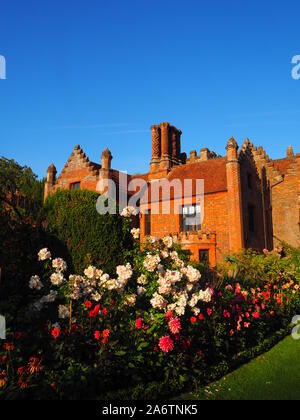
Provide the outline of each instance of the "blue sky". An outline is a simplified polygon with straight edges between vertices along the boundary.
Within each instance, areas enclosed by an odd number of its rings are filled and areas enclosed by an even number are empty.
[[[7,64],[7,80],[0,80],[0,154],[28,165],[41,177],[52,161],[61,170],[75,145],[79,143],[91,160],[99,162],[102,150],[108,145],[114,157],[113,166],[131,173],[148,171],[151,152],[151,125],[167,120],[183,131],[182,148],[185,152],[206,147],[224,155],[227,139],[233,134],[240,145],[247,136],[257,145],[263,145],[272,158],[284,157],[288,145],[292,144],[294,151],[300,152],[300,81],[291,79],[292,56],[300,54],[300,1],[216,0],[54,0],[50,1],[2,0],[0,12],[0,54],[5,56]]]

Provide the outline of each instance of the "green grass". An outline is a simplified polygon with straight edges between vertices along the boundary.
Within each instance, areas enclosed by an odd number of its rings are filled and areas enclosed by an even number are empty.
[[[288,400],[300,400],[300,340],[296,341],[289,337],[287,337],[268,352],[253,360],[220,380],[192,393],[181,396],[182,399],[211,400],[262,400],[260,399],[273,400],[281,399]]]

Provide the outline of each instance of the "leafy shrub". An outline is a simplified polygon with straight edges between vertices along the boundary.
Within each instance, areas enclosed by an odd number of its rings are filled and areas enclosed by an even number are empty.
[[[250,249],[243,250],[240,252],[226,258],[227,263],[226,263],[220,268],[224,276],[235,281],[239,281],[243,284],[252,285],[264,284],[264,283],[283,277],[287,280],[290,276],[294,276],[299,283],[300,279],[299,275],[300,263],[300,250],[291,247],[286,244],[278,253],[276,250],[271,252],[265,251],[265,254],[259,253]]]
[[[88,264],[101,266],[107,273],[112,273],[116,265],[123,263],[129,250],[132,248],[132,239],[129,228],[130,220],[123,219],[119,214],[113,215],[99,215],[96,209],[96,203],[99,196],[97,193],[84,190],[66,191],[64,190],[48,197],[45,204],[44,210],[44,214],[48,224],[47,231],[54,235],[66,245],[72,260],[72,265],[71,269],[78,273],[82,273]]]

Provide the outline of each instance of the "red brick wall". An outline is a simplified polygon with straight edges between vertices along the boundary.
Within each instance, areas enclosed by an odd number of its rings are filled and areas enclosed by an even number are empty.
[[[272,210],[273,220],[274,244],[277,245],[279,240],[283,240],[298,248],[300,245],[299,223],[300,205],[299,199],[300,195],[299,174],[294,170],[292,170],[287,173],[283,182],[272,188]]]
[[[272,250],[272,233],[270,233],[270,214],[266,211],[269,207],[269,192],[265,184],[264,187],[265,215],[265,222],[263,215],[262,186],[261,179],[259,178],[255,164],[250,155],[247,155],[240,165],[242,201],[244,240],[244,244],[246,248],[251,248],[262,251],[265,247]],[[248,208],[250,204],[254,209],[254,233],[249,228],[249,215]],[[250,175],[251,187],[248,184],[248,178]],[[265,233],[267,242],[265,245]]]
[[[185,243],[190,242],[190,248],[194,254],[194,258],[197,259],[198,249],[210,249],[215,255],[211,261],[213,262],[222,260],[222,252],[228,253],[229,249],[228,217],[227,200],[227,192],[220,192],[218,193],[206,194],[204,198],[204,218],[202,226],[202,230],[206,233],[211,235],[214,239],[200,236],[198,237],[194,235],[188,240],[184,240],[184,238],[179,238],[179,242]],[[180,214],[174,214],[174,202],[170,205],[171,214],[151,214],[151,235],[155,237],[160,238],[166,235],[171,234],[175,235],[180,233]],[[145,226],[145,216],[142,216],[141,221],[141,239],[144,240]],[[183,204],[177,201],[175,203],[176,209]],[[211,250],[214,246],[215,250]]]
[[[55,185],[52,190],[53,193],[58,189],[70,189],[71,183],[81,182],[81,189],[85,189],[89,190],[96,191],[97,181],[97,172],[81,150],[79,149],[75,149],[72,154],[61,174],[58,178]]]

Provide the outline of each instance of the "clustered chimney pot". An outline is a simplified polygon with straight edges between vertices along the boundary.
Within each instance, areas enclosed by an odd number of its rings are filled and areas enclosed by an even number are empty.
[[[209,158],[210,152],[208,148],[202,148],[200,152],[200,160],[203,161],[207,161]]]

